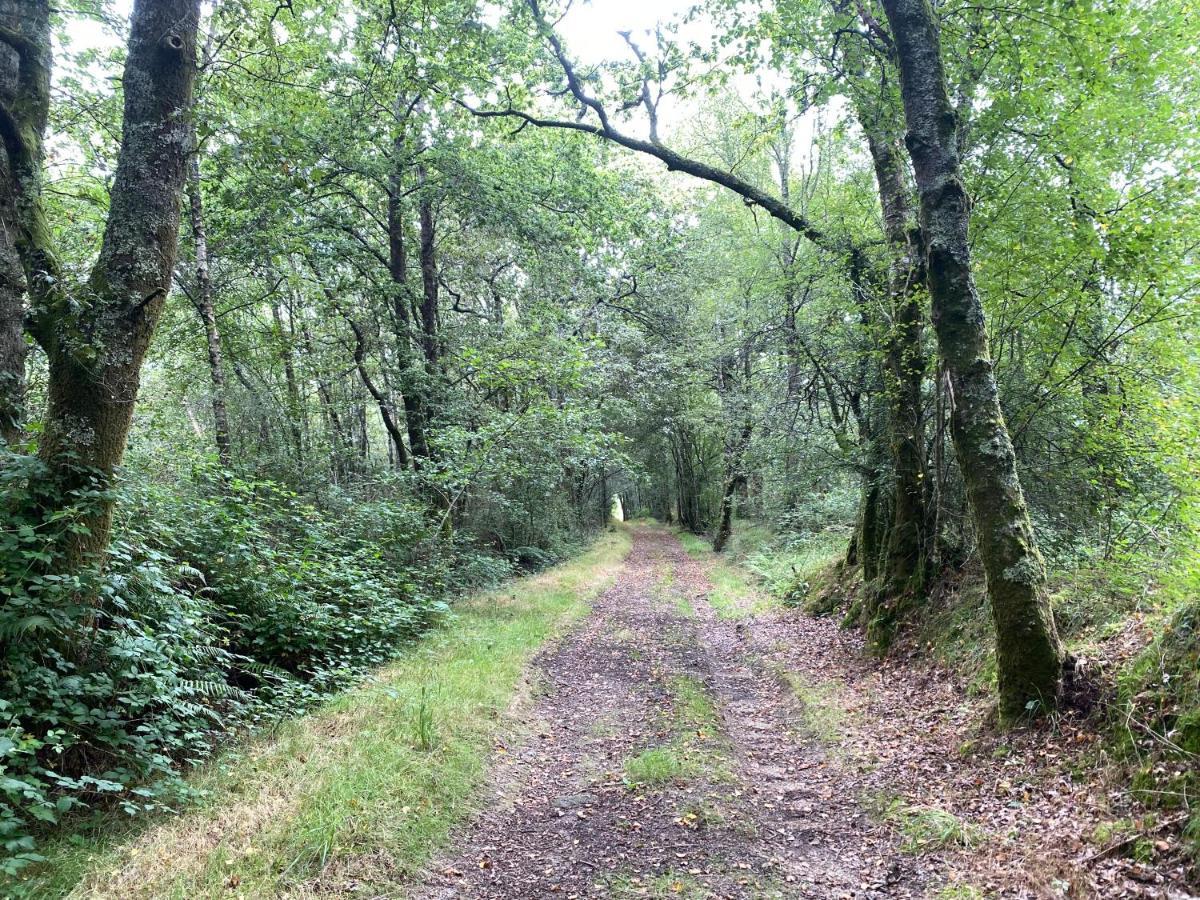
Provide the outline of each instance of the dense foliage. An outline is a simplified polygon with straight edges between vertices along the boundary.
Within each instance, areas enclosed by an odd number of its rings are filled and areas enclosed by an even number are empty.
[[[181,771],[234,735],[302,709],[392,656],[471,587],[565,556],[606,519],[612,501],[726,543],[740,516],[769,522],[802,571],[755,563],[790,600],[829,609],[841,598],[881,654],[926,614],[991,630],[985,608],[959,608],[987,568],[993,606],[1002,610],[1001,573],[1048,611],[1051,588],[1068,653],[1104,657],[1104,637],[1136,609],[1146,614],[1141,656],[1118,672],[1090,673],[1143,724],[1133,743],[1154,753],[1197,753],[1198,403],[1198,94],[1194,3],[1024,2],[995,11],[957,3],[914,4],[937,13],[958,170],[970,218],[970,276],[986,323],[1003,441],[977,441],[958,419],[974,397],[928,307],[941,283],[925,271],[936,198],[918,187],[902,136],[913,99],[893,30],[899,3],[708,1],[654,32],[630,35],[622,59],[575,59],[559,9],[446,0],[427,4],[179,0],[130,3],[0,4],[0,63],[0,105],[25,117],[0,166],[0,220],[22,239],[0,246],[3,525],[0,529],[0,830],[7,873],[37,861],[37,838],[59,819],[109,798],[132,813],[177,802]],[[159,168],[136,159],[137,91],[149,84],[188,94],[191,115],[162,122],[175,153]],[[1012,516],[992,528],[976,464],[1002,458],[1010,440],[1020,478],[1000,473]],[[170,4],[190,23],[146,71],[138,22]],[[1024,692],[989,649],[978,669],[1010,710],[1045,711],[1057,698]],[[112,261],[139,258],[137,222],[157,222],[150,260],[173,262],[156,280]],[[992,567],[997,530],[1022,534],[1019,560]],[[52,73],[31,46],[44,31],[55,43]],[[161,184],[130,188],[130,174],[162,171]],[[1056,680],[1062,664],[1052,619],[1048,644]]]

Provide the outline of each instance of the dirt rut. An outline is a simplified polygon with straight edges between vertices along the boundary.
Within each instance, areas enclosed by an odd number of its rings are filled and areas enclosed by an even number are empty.
[[[886,830],[879,827],[843,789],[821,741],[806,729],[799,700],[758,655],[751,621],[720,619],[707,601],[712,588],[702,567],[686,554],[674,536],[659,528],[637,527],[625,568],[582,626],[538,659],[532,676],[538,697],[522,744],[498,751],[489,808],[458,834],[451,852],[437,861],[412,896],[427,899],[567,897],[821,898],[921,896],[926,880],[913,857],[900,853]]]

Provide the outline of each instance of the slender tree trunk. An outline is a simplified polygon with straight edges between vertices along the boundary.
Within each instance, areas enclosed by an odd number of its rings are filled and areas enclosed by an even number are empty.
[[[375,383],[366,366],[366,336],[362,327],[356,320],[344,312],[343,316],[351,327],[355,340],[354,359],[357,371],[365,387],[377,404],[381,417],[394,449],[396,468],[408,469],[408,459],[404,444],[402,429],[393,414],[391,406],[386,395]]]
[[[301,397],[294,362],[294,350],[290,334],[286,331],[279,302],[272,299],[271,309],[278,354],[284,370],[286,395],[286,404],[285,413],[294,456],[298,465],[303,461],[303,431],[301,425]]]
[[[224,371],[222,343],[215,313],[213,289],[209,264],[209,252],[204,217],[198,141],[193,124],[192,131],[192,152],[189,159],[187,191],[189,198],[189,210],[194,244],[196,287],[196,307],[205,330],[212,395],[211,402],[213,415],[215,443],[222,468],[229,469],[232,465],[232,451],[226,399],[227,392]]]
[[[422,278],[421,329],[421,341],[425,359],[425,374],[423,398],[427,418],[440,399],[434,391],[441,381],[441,341],[439,331],[439,286],[436,256],[436,231],[432,198],[428,189],[426,168],[422,165],[417,170],[421,189],[418,207],[420,232],[419,253]],[[452,536],[451,521],[451,501],[448,495],[434,486],[433,500],[436,506],[445,511],[442,521],[442,537],[448,542]],[[428,447],[428,455],[433,456],[433,447]]]
[[[796,233],[785,223],[780,222],[781,232],[777,257],[783,276],[784,347],[785,355],[787,397],[793,397],[799,390],[800,360],[799,336],[797,331],[795,269],[798,246]],[[786,208],[791,206],[791,159],[792,133],[786,117],[781,115],[779,123],[781,137],[770,146],[775,160],[781,201]]]
[[[13,445],[24,435],[26,378],[25,303],[30,279],[44,278],[46,271],[39,260],[44,228],[40,203],[43,139],[48,117],[51,67],[50,4],[45,0],[0,0],[0,199],[0,440]]]
[[[402,131],[394,143],[388,205],[389,272],[392,283],[392,309],[399,379],[413,464],[419,469],[420,461],[430,456],[425,433],[425,408],[415,382],[412,354],[413,325],[408,303],[407,276],[408,270],[402,199],[403,189],[402,173],[407,164],[405,139]]]
[[[355,340],[353,357],[361,382],[376,403],[394,451],[393,459],[396,467],[403,470],[408,468],[409,460],[403,438],[403,431],[395,416],[388,394],[376,384],[367,367],[367,335],[360,323],[341,307],[334,291],[325,283],[315,262],[307,256],[306,261],[329,303],[350,326]]]
[[[1000,713],[1008,721],[1035,707],[1053,706],[1060,692],[1064,658],[1045,586],[1045,567],[1037,548],[1017,470],[1015,454],[1002,414],[988,343],[983,308],[973,280],[968,237],[970,201],[960,176],[957,146],[957,118],[948,96],[937,26],[928,0],[882,0],[897,48],[907,129],[906,142],[913,161],[918,189],[934,325],[952,389],[952,432],[986,574],[996,634]]]
[[[725,476],[723,481],[717,528],[714,534],[712,545],[714,552],[722,552],[732,534],[734,508],[738,492],[747,486],[747,477],[744,467],[744,458],[750,444],[753,432],[753,423],[750,406],[752,386],[751,347],[747,342],[740,352],[741,386],[735,393],[735,378],[731,366],[725,366],[720,379],[723,405],[735,400],[741,408],[742,424],[735,434],[726,440],[725,451]]]
[[[874,166],[890,257],[888,291],[891,314],[883,341],[887,404],[887,440],[892,472],[892,514],[882,555],[882,570],[875,589],[864,600],[869,644],[878,652],[888,649],[897,623],[923,600],[926,580],[931,567],[926,532],[924,419],[921,394],[926,372],[922,350],[923,279],[916,228],[900,150],[881,115],[865,114],[860,108],[859,117],[865,131]]]
[[[334,402],[333,395],[329,381],[320,375],[319,370],[316,379],[318,401],[330,432],[330,442],[333,448],[333,468],[335,476],[339,478],[346,476],[346,469],[353,452],[352,442],[346,432]],[[305,325],[301,332],[305,353],[311,359],[315,359],[315,347],[309,327]]]
[[[418,169],[418,176],[422,189],[419,202],[420,240],[419,251],[423,290],[421,309],[421,342],[430,379],[436,377],[440,365],[439,318],[439,288],[435,244],[436,234],[432,200],[426,187],[427,175],[425,168],[421,165]]]
[[[196,38],[200,0],[138,0],[134,7],[124,75],[123,135],[100,254],[86,286],[87,303],[71,304],[63,291],[46,292],[33,312],[33,331],[47,353],[49,368],[47,417],[39,453],[59,477],[65,495],[97,482],[108,483],[123,455],[139,385],[141,366],[159,318],[170,284],[175,258],[190,139],[189,118],[196,67]],[[82,519],[83,528],[69,537],[66,549],[68,570],[105,551],[111,526],[111,501],[99,501]]]
[[[733,514],[737,492],[746,485],[747,481],[743,466],[745,451],[749,446],[752,434],[752,425],[748,418],[740,430],[727,457],[727,468],[723,486],[718,528],[712,541],[713,551],[722,552],[732,534]]]

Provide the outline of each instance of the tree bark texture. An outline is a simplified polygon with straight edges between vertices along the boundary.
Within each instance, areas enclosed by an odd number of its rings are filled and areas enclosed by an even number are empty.
[[[0,0],[0,199],[0,440],[12,445],[21,439],[25,415],[25,307],[30,278],[45,280],[46,271],[40,257],[47,245],[40,204],[43,139],[48,117],[51,67],[50,4],[45,0]]]
[[[1033,708],[1054,705],[1060,690],[1064,656],[1045,587],[1045,566],[1037,548],[1017,470],[1014,450],[1001,411],[981,301],[973,280],[968,239],[970,200],[960,176],[957,143],[957,118],[947,91],[938,30],[929,0],[882,0],[897,48],[907,129],[906,139],[918,186],[933,323],[952,391],[951,428],[985,570],[996,635],[1000,714],[1010,720]]]
[[[61,478],[66,493],[98,478],[106,483],[123,456],[139,384],[141,367],[169,289],[175,260],[182,199],[191,144],[189,119],[196,68],[196,38],[200,0],[138,0],[134,8],[123,80],[124,96],[123,135],[100,254],[88,281],[72,305],[61,291],[47,292],[32,312],[32,328],[47,354],[49,368],[47,417],[39,453]],[[72,536],[67,552],[68,566],[104,552],[110,528],[111,502],[102,502],[83,519],[87,530]]]
[[[925,369],[922,349],[923,279],[916,227],[898,139],[890,133],[880,114],[860,114],[875,172],[889,254],[887,288],[890,319],[884,326],[883,348],[887,406],[887,440],[892,476],[892,515],[882,552],[882,568],[874,590],[867,596],[865,614],[869,644],[879,653],[889,646],[896,625],[923,597],[930,566],[926,530],[924,422],[922,397]]]

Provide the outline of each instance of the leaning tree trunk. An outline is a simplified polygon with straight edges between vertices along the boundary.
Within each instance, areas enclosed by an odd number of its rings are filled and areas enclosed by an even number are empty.
[[[70,303],[64,292],[48,295],[34,312],[33,331],[47,353],[49,368],[47,416],[39,453],[60,481],[60,496],[67,496],[97,482],[106,487],[123,455],[139,386],[140,370],[169,289],[175,258],[190,139],[189,118],[196,64],[196,38],[200,0],[136,0],[123,79],[124,95],[123,135],[104,236],[97,262],[84,289],[84,302]],[[68,570],[104,553],[111,526],[111,500],[99,500],[81,516],[82,529],[71,532],[64,548]]]
[[[1059,641],[1045,585],[1045,567],[1037,548],[1017,470],[1014,450],[1001,411],[980,298],[973,280],[968,239],[970,201],[959,173],[956,114],[949,99],[942,62],[939,33],[928,0],[882,0],[897,48],[907,129],[906,143],[912,158],[918,188],[934,326],[952,390],[951,428],[986,574],[997,643],[1000,716],[1010,720],[1031,709],[1054,704],[1060,692],[1064,653]]]
[[[0,440],[12,445],[21,439],[24,420],[26,343],[24,330],[25,300],[29,279],[45,279],[46,267],[42,265],[39,252],[44,246],[40,201],[43,139],[48,117],[51,62],[50,5],[46,0],[0,0],[0,195]]]

